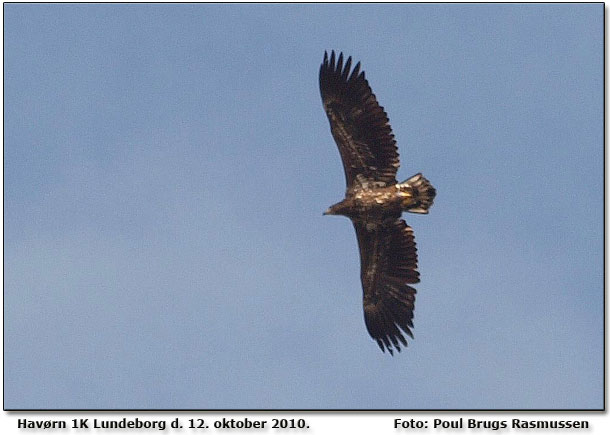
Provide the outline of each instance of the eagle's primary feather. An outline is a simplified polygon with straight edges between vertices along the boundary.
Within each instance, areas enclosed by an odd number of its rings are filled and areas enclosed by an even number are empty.
[[[329,61],[326,53],[320,71],[320,88],[324,107],[330,121],[332,134],[340,151],[344,167],[348,189],[352,188],[358,179],[379,182],[379,186],[396,184],[396,173],[399,166],[399,156],[387,115],[377,101],[358,63],[350,74],[351,56],[343,66],[343,55],[341,54],[336,62],[333,50]]]
[[[351,70],[351,56],[345,63],[342,52],[337,59],[333,50],[330,57],[325,53],[319,76],[320,88],[323,104],[330,123],[331,131],[341,155],[346,178],[346,198],[328,209],[325,214],[340,214],[350,218],[355,228],[360,251],[365,322],[369,333],[383,351],[387,348],[391,354],[407,344],[404,333],[412,337],[413,315],[416,290],[409,285],[419,282],[419,273],[417,269],[417,250],[412,230],[401,217],[402,212],[427,213],[437,192],[420,173],[401,183],[397,183],[396,175],[399,164],[399,156],[387,115],[379,104],[358,64]]]

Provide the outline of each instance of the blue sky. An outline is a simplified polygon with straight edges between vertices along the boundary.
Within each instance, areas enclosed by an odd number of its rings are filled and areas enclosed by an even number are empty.
[[[603,4],[211,5],[53,5],[5,4],[4,9],[4,219],[5,408],[601,408],[603,398]],[[360,61],[373,89],[389,115],[401,154],[400,180],[422,171],[439,190],[435,204],[428,216],[404,215],[417,236],[421,282],[417,287],[414,339],[398,356],[383,355],[367,333],[363,320],[358,251],[352,226],[345,218],[321,216],[326,207],[342,199],[345,187],[342,166],[320,101],[317,78],[324,50],[340,50]]]

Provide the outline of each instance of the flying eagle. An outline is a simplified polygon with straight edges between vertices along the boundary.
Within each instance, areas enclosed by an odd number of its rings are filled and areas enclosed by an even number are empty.
[[[323,105],[330,123],[331,132],[341,155],[347,184],[345,199],[327,209],[324,215],[342,215],[351,219],[356,231],[360,253],[365,324],[370,335],[384,352],[386,347],[393,356],[393,347],[400,352],[400,344],[408,346],[403,332],[414,338],[411,331],[416,290],[409,285],[419,282],[419,273],[417,269],[417,252],[412,229],[401,217],[403,211],[422,214],[427,214],[436,194],[434,187],[419,173],[403,182],[397,183],[396,175],[399,164],[399,156],[387,115],[379,104],[358,64],[351,71],[351,56],[344,64],[342,52],[336,61],[333,50],[329,59],[326,52],[320,69],[319,82]]]

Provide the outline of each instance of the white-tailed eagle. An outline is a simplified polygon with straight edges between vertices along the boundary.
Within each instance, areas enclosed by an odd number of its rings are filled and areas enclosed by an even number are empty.
[[[400,352],[400,344],[407,345],[403,332],[412,337],[414,303],[416,290],[410,285],[419,282],[419,273],[417,269],[417,251],[412,230],[401,217],[403,211],[426,215],[433,202],[436,191],[422,175],[418,174],[401,183],[397,182],[396,175],[399,164],[399,156],[387,115],[379,104],[358,64],[351,70],[351,56],[344,64],[342,52],[336,60],[334,50],[329,58],[326,52],[320,69],[319,82],[323,105],[329,120],[332,134],[341,155],[347,184],[345,199],[329,208],[324,214],[343,215],[351,219],[356,231],[360,252],[365,324],[369,333],[385,353],[386,347],[393,356],[393,347]]]

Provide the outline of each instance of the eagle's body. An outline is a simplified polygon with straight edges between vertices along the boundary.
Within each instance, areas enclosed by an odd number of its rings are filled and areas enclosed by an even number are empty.
[[[345,199],[327,210],[326,214],[338,214],[346,216],[354,220],[365,222],[384,220],[387,218],[394,219],[404,211],[415,204],[413,188],[408,185],[402,185],[396,184],[388,187],[377,187],[356,189],[348,194]]]
[[[417,269],[417,252],[412,230],[401,217],[403,211],[425,214],[433,202],[436,191],[420,173],[399,184],[395,178],[399,163],[398,153],[387,115],[379,105],[367,82],[359,64],[351,72],[351,56],[343,66],[343,54],[339,55],[336,63],[334,50],[329,60],[326,52],[320,70],[320,89],[325,110],[329,119],[332,134],[340,151],[345,172],[347,186],[345,199],[329,208],[324,214],[344,215],[351,219],[356,231],[360,251],[365,321],[368,331],[384,352],[386,347],[393,354],[393,347],[400,351],[400,343],[407,344],[402,331],[411,336],[415,291],[410,285],[419,282],[419,273]]]

